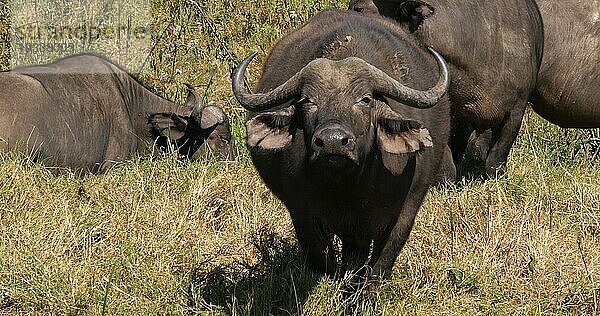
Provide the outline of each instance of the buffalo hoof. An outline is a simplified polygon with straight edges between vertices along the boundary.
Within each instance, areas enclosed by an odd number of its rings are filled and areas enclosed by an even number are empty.
[[[347,273],[344,279],[344,286],[341,293],[346,315],[362,315],[361,307],[375,303],[378,297],[378,291],[381,281],[379,278],[371,274],[372,268],[368,266],[366,266],[356,271]]]

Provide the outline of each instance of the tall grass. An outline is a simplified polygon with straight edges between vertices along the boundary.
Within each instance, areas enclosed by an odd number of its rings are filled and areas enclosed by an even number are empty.
[[[138,158],[120,164],[106,174],[78,177],[68,172],[58,176],[17,154],[0,154],[0,314],[91,315],[199,314],[204,315],[341,315],[349,313],[371,315],[598,315],[600,290],[600,169],[595,158],[594,138],[577,131],[559,129],[529,112],[510,158],[507,174],[487,181],[472,180],[431,190],[417,217],[415,227],[394,268],[392,278],[377,286],[363,302],[340,295],[345,283],[307,272],[298,251],[288,213],[259,179],[244,151],[235,161],[183,163],[170,156],[160,160]],[[252,86],[260,73],[260,65],[276,40],[325,6],[346,6],[343,2],[310,0],[226,1],[151,1],[152,50],[138,77],[158,94],[174,100],[183,100],[186,81],[204,89],[207,99],[222,104],[233,119],[238,146],[243,149],[243,110],[233,101],[229,86],[229,69],[250,51],[259,51],[259,61],[251,65],[249,80]]]
[[[9,22],[9,6],[8,1],[2,0],[0,3],[0,70],[4,70],[8,68],[9,64],[10,56],[10,41]]]

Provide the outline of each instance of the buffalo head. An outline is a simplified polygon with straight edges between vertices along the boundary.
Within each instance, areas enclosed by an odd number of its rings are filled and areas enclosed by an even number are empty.
[[[407,87],[381,70],[357,57],[351,57],[338,61],[321,58],[313,60],[284,83],[268,92],[252,94],[243,85],[243,73],[256,53],[249,56],[233,71],[232,80],[234,95],[243,107],[255,113],[247,122],[247,142],[249,147],[265,150],[280,150],[290,145],[297,130],[302,131],[309,165],[318,166],[320,170],[348,170],[362,165],[377,144],[384,166],[393,174],[398,175],[405,169],[401,159],[396,159],[399,155],[416,152],[433,144],[428,130],[422,123],[394,111],[387,103],[386,97],[410,107],[427,108],[436,104],[447,90],[449,82],[448,70],[444,61],[435,51],[431,50],[438,63],[441,75],[437,84],[429,90],[421,91]]]
[[[232,142],[230,127],[226,114],[220,107],[212,105],[205,105],[202,101],[202,96],[197,93],[194,88],[188,85],[188,94],[185,107],[192,109],[190,115],[185,116],[171,113],[159,113],[151,115],[148,119],[152,133],[157,139],[158,146],[167,149],[176,149],[180,155],[191,160],[195,160],[207,154],[211,154],[221,157],[233,157],[234,152]]]

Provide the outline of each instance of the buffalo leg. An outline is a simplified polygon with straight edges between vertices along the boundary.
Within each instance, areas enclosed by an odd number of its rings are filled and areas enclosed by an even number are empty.
[[[355,294],[365,283],[371,274],[372,270],[367,261],[370,251],[370,242],[363,242],[350,239],[342,239],[342,262],[344,271],[348,271],[352,273],[343,292],[345,297]]]
[[[450,182],[457,181],[457,170],[449,146],[446,146],[441,163],[440,167],[440,171],[436,177],[434,183],[437,185],[442,184],[446,182]]]
[[[317,272],[329,274],[331,275],[335,273],[337,267],[335,257],[335,252],[332,241],[332,234],[328,232],[321,222],[315,218],[307,215],[305,210],[295,211],[290,212],[298,241],[303,254],[307,261],[308,266]]]
[[[470,135],[474,129],[470,126],[465,124],[460,124],[455,121],[449,143],[452,155],[452,159],[456,168],[456,179],[460,179],[463,175],[465,166],[463,165],[464,157],[467,147]]]
[[[521,126],[527,103],[525,100],[515,106],[506,117],[502,125],[496,129],[492,129],[492,134],[490,146],[490,149],[485,160],[486,174],[489,177],[494,177],[499,173],[504,173],[506,170],[506,163],[511,149],[518,135]]]
[[[363,267],[367,263],[367,259],[369,255],[370,247],[370,243],[364,242],[357,242],[352,240],[346,239],[342,239],[342,263],[345,270],[355,269],[359,269]]]
[[[401,214],[387,235],[380,239],[375,241],[370,263],[368,264],[372,266],[372,275],[387,279],[390,276],[392,269],[397,257],[407,240],[412,229],[417,211],[418,206],[411,205],[404,208]]]

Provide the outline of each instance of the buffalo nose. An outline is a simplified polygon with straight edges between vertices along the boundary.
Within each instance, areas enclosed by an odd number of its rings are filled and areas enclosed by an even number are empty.
[[[325,152],[333,154],[340,154],[349,152],[355,149],[355,139],[353,135],[342,128],[337,126],[332,127],[327,127],[319,130],[314,134],[312,142],[313,149],[318,152]]]

